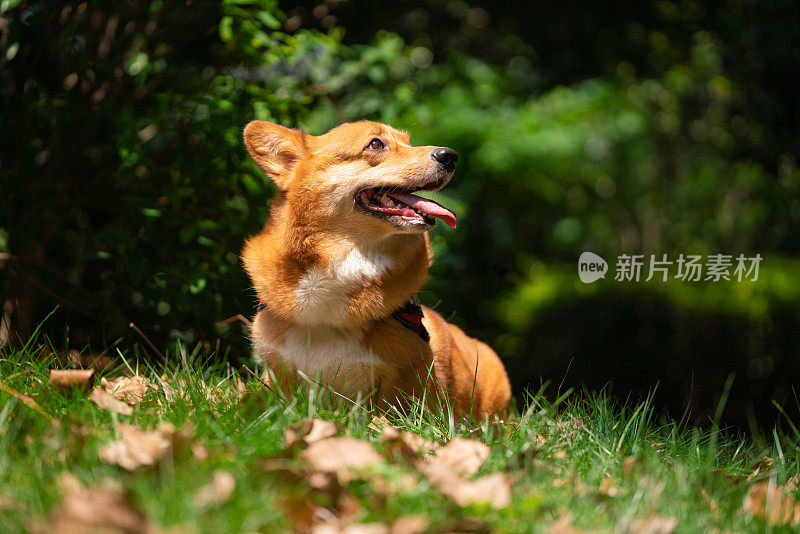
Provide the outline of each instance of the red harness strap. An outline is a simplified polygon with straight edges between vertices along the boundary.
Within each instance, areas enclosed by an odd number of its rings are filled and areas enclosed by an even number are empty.
[[[423,312],[417,295],[415,293],[408,302],[402,307],[394,312],[392,316],[399,321],[402,325],[418,334],[425,342],[429,341],[430,337],[428,332],[422,323],[423,316]]]

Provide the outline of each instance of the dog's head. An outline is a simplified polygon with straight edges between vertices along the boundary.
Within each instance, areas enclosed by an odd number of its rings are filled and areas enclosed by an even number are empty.
[[[438,217],[453,228],[456,224],[456,214],[437,203],[414,194],[418,191],[433,191],[443,188],[453,176],[457,154],[451,148],[428,146],[411,146],[408,134],[383,124],[366,121],[343,124],[320,136],[315,136],[265,121],[253,121],[246,126],[244,133],[245,144],[254,160],[286,194],[293,211],[326,223],[330,227],[359,227],[371,234],[404,233],[419,233],[430,230]]]

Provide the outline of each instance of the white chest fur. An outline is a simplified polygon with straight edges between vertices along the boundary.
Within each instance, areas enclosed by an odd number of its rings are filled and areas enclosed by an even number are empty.
[[[281,343],[277,343],[269,338],[264,332],[257,332],[254,337],[257,351],[262,353],[277,352],[290,368],[299,369],[311,377],[322,371],[328,374],[336,374],[337,370],[341,372],[356,365],[368,367],[377,363],[378,357],[369,350],[361,346],[363,332],[359,329],[345,329],[328,326],[298,326],[290,326],[283,334]],[[258,319],[255,326],[258,328]]]
[[[352,248],[346,253],[333,259],[328,267],[309,269],[301,278],[295,291],[296,301],[295,322],[306,326],[326,325],[343,326],[347,324],[347,309],[349,296],[366,281],[377,278],[392,266],[392,258],[385,254]]]

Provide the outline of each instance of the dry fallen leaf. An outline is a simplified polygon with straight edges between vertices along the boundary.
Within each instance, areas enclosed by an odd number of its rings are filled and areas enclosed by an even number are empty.
[[[401,433],[400,438],[404,444],[417,453],[427,453],[432,452],[439,448],[439,445],[433,442],[427,440],[415,433],[410,431],[405,431]]]
[[[132,415],[134,409],[130,405],[112,396],[107,390],[100,386],[96,386],[89,397],[89,400],[96,404],[99,408],[117,412],[122,415]]]
[[[80,534],[91,532],[136,534],[150,534],[159,531],[148,520],[142,511],[127,499],[116,483],[108,480],[95,487],[88,489],[72,484],[70,490],[65,493],[63,500],[52,513],[46,525],[42,530],[46,532],[57,532],[61,534]]]
[[[746,477],[746,482],[750,482],[759,475],[762,471],[769,470],[772,464],[773,460],[771,457],[765,456],[756,463],[754,470],[751,474]]]
[[[50,369],[49,385],[64,392],[68,392],[76,389],[86,391],[90,388],[92,378],[94,374],[94,369],[82,370],[62,370]]]
[[[599,485],[598,489],[598,493],[605,496],[614,498],[619,492],[619,488],[615,484],[615,478],[612,476],[606,476]]]
[[[368,479],[372,486],[373,494],[381,496],[390,496],[400,492],[411,492],[418,486],[419,482],[415,476],[407,472],[403,472],[396,477],[388,477],[381,474],[375,474]]]
[[[460,475],[449,465],[439,462],[430,462],[421,465],[420,469],[428,478],[432,484],[438,488],[440,492],[461,506],[465,506],[475,503],[489,503],[494,510],[507,507],[511,500],[511,482],[509,477],[502,473],[494,473],[474,480],[470,480]]]
[[[368,442],[348,437],[326,439],[312,443],[301,455],[315,470],[335,473],[340,481],[344,482],[352,478],[352,471],[365,468],[380,461],[381,457]]]
[[[338,431],[336,424],[331,421],[316,418],[312,420],[305,420],[294,424],[285,430],[284,434],[285,444],[286,448],[291,448],[301,443],[308,445],[321,440],[330,438],[336,435]]]
[[[388,526],[382,523],[353,523],[355,524],[346,525],[343,530],[344,534],[389,534],[390,530]]]
[[[207,460],[210,456],[208,449],[203,445],[198,442],[194,441],[190,443],[190,448],[194,459],[200,462]]]
[[[743,505],[743,510],[747,513],[766,521],[770,526],[779,526],[789,524],[800,525],[800,505],[793,498],[791,494],[779,486],[771,485],[767,480],[755,484],[748,494]]]
[[[401,434],[399,430],[394,427],[390,425],[384,425],[379,429],[381,440],[384,442],[389,442],[400,439]],[[372,425],[372,423],[369,424]]]
[[[235,479],[229,472],[222,470],[216,470],[213,475],[212,481],[201,487],[195,497],[195,502],[200,506],[206,506],[212,504],[219,505],[229,501],[235,489],[236,483]]]
[[[430,522],[425,516],[419,515],[410,515],[398,518],[391,526],[391,534],[420,534],[424,532],[428,529]]]
[[[388,445],[386,451],[387,457],[392,458],[397,452],[412,463],[414,463],[419,460],[418,455],[431,452],[437,449],[439,445],[424,439],[416,433],[408,431],[401,432],[390,426],[382,428],[381,436],[381,440]]]
[[[488,446],[477,441],[457,437],[436,450],[433,461],[441,462],[466,475],[474,475],[478,471],[490,454],[491,450]]]
[[[379,433],[381,433],[385,427],[393,427],[389,421],[386,417],[382,416],[374,416],[368,426],[369,429]]]
[[[650,518],[632,521],[628,530],[631,534],[670,534],[674,531],[678,524],[678,519],[674,517],[668,517],[652,516]]]
[[[104,446],[98,452],[98,456],[107,463],[116,464],[128,470],[132,470],[140,466],[146,466],[155,465],[161,458],[170,446],[171,438],[168,429],[152,431],[145,431],[130,425],[120,424],[117,428],[121,438]]]
[[[101,386],[116,398],[129,404],[134,405],[141,401],[149,389],[158,389],[157,385],[141,375],[135,375],[132,377],[121,377],[111,380],[105,378],[101,378]]]

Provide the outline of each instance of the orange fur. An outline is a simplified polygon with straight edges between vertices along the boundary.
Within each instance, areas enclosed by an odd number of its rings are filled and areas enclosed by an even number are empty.
[[[423,323],[430,335],[429,343],[390,315],[422,287],[432,258],[426,230],[372,215],[356,206],[355,197],[366,188],[402,188],[409,191],[448,182],[452,174],[432,157],[435,146],[411,146],[408,134],[382,124],[366,121],[344,124],[319,137],[264,121],[253,121],[244,130],[245,143],[255,161],[276,182],[279,190],[263,232],[247,240],[241,257],[259,298],[267,305],[254,319],[251,334],[256,355],[272,369],[281,384],[291,385],[298,369],[351,398],[376,392],[382,403],[403,403],[406,396],[421,396],[424,387],[428,398],[448,399],[457,415],[469,414],[476,419],[506,411],[510,398],[510,387],[505,369],[493,349],[470,337],[425,307]],[[369,150],[371,139],[380,139],[383,150]]]

